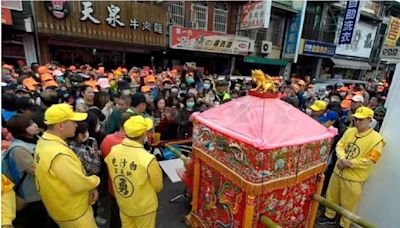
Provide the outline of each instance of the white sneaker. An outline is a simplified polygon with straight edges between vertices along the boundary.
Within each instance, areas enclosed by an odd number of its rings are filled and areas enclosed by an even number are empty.
[[[104,226],[107,222],[107,220],[98,215],[98,216],[95,217],[95,221],[98,226]]]

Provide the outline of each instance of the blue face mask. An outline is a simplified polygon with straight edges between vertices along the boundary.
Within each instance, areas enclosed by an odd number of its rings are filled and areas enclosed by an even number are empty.
[[[195,103],[196,102],[192,102],[188,101],[190,102],[186,102],[186,105],[188,109],[192,109],[194,107]]]
[[[62,76],[56,76],[56,81],[60,83],[64,83],[64,77]]]
[[[203,88],[206,90],[210,89],[211,85],[207,83],[208,84],[203,84]]]
[[[195,82],[194,78],[190,77],[186,78],[187,85],[188,84],[193,84]]]

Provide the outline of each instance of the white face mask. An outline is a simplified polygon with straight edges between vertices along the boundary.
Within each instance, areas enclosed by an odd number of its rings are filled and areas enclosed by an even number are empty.
[[[312,112],[312,110],[308,108],[306,108],[306,114],[310,116],[311,116]]]
[[[101,126],[102,125],[98,124],[97,123],[95,131],[98,132],[100,131],[101,127]]]

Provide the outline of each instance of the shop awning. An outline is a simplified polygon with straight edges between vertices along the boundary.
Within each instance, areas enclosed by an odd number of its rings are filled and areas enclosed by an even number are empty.
[[[273,7],[289,12],[295,14],[299,13],[298,12],[297,10],[290,7],[290,6],[283,4],[285,3],[276,2],[272,2],[272,7]]]
[[[266,58],[250,56],[246,56],[244,59],[244,62],[251,63],[259,64],[274,65],[285,66],[289,63],[288,62],[287,60],[277,59]]]
[[[371,65],[367,62],[344,59],[332,58],[331,59],[334,63],[336,68],[354,69],[357,70],[371,70]]]

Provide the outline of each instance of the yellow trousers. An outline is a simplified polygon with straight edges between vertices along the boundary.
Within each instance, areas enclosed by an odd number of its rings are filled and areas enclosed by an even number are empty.
[[[363,182],[358,182],[346,180],[341,178],[337,174],[333,173],[330,180],[327,191],[326,197],[329,201],[339,205],[344,208],[352,212],[355,212],[359,203],[360,198],[362,192]],[[351,223],[350,221],[342,216],[340,222],[340,226],[345,228],[349,228]],[[335,218],[336,212],[327,208],[326,209],[325,216],[329,218]]]
[[[59,226],[61,228],[97,228],[97,225],[95,221],[93,211],[92,206],[89,206],[88,210],[86,212],[83,216],[76,220],[67,222],[56,222]]]
[[[134,217],[127,216],[122,213],[120,213],[121,222],[122,224],[122,228],[155,228],[156,224],[156,212],[145,215]]]

